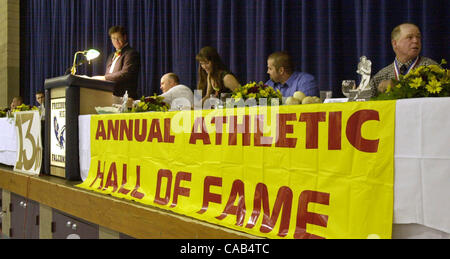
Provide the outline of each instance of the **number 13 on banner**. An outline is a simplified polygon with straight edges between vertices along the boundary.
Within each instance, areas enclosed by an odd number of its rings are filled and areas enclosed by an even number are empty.
[[[35,175],[39,174],[42,162],[42,152],[41,129],[41,123],[39,111],[27,111],[25,112],[18,112],[14,113],[17,138],[17,150],[16,163],[14,167],[14,171]]]

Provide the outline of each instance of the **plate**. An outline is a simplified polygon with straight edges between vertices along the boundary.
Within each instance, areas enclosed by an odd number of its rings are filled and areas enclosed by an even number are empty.
[[[96,110],[98,114],[111,114],[120,113],[118,108],[114,107],[95,107],[95,111]]]

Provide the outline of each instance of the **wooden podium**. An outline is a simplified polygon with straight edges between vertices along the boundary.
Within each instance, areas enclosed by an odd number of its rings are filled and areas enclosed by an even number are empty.
[[[95,106],[111,106],[112,100],[112,93],[114,89],[114,82],[91,79],[74,75],[65,75],[63,76],[47,79],[44,84],[45,92],[45,128],[44,161],[44,168],[46,173],[52,175],[62,177],[68,180],[75,181],[80,180],[79,155],[79,149],[78,116],[86,114],[96,114]]]

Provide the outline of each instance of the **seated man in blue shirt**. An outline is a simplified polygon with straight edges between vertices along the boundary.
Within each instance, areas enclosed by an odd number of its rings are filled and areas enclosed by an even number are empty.
[[[303,72],[298,72],[294,71],[294,67],[290,55],[286,52],[275,52],[268,57],[267,64],[268,69],[267,72],[270,76],[270,80],[266,81],[266,85],[272,86],[275,90],[279,89],[284,97],[294,96],[292,95],[297,91],[301,91],[307,96],[319,96],[319,89],[316,84],[314,77],[310,74]]]

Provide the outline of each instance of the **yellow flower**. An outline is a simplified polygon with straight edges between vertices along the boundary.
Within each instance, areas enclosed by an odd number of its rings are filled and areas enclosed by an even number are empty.
[[[450,74],[447,76],[442,77],[441,82],[442,85],[449,84],[450,82]]]
[[[421,77],[419,77],[412,79],[412,82],[410,83],[409,84],[410,87],[413,88],[417,89],[424,84],[424,83]]]
[[[436,76],[433,74],[429,74],[429,79],[428,77],[429,81],[436,80],[437,82]]]
[[[431,71],[437,73],[443,73],[443,69],[442,69],[437,65],[430,65],[428,66]]]
[[[404,76],[404,79],[409,79],[410,77],[414,77],[418,76],[418,73],[416,72],[411,72],[407,74]]]
[[[397,88],[401,88],[401,84],[398,84],[394,86]]]
[[[426,90],[427,88],[428,92],[433,93],[439,93],[442,89],[440,81],[439,83],[435,78],[433,79],[426,85]]]
[[[256,82],[253,82],[246,85],[247,90],[248,89],[254,87],[256,84]]]
[[[236,92],[235,99],[239,99],[242,98],[242,93],[238,92],[237,94]]]
[[[412,71],[410,72],[414,72],[418,74],[421,72],[422,72],[422,70],[426,69],[426,66],[419,66],[419,67],[415,69]]]
[[[256,98],[256,94],[254,93],[252,93],[248,95],[248,98]]]
[[[263,88],[261,91],[260,89],[260,94],[263,96],[267,96],[268,94]]]

